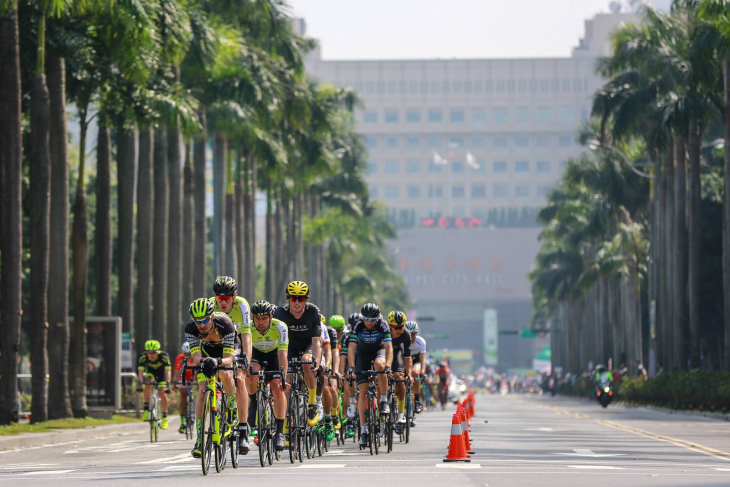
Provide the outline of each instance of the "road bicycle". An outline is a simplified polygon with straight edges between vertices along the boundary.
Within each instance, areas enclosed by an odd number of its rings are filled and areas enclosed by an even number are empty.
[[[378,404],[379,395],[376,387],[377,381],[377,375],[386,374],[386,371],[382,371],[368,370],[361,373],[367,377],[368,383],[368,387],[366,397],[366,418],[368,434],[368,445],[371,455],[375,455],[379,454],[381,427],[381,421]],[[364,450],[364,447],[359,448]]]
[[[406,389],[406,399],[405,410],[406,420],[405,424],[400,426],[398,429],[399,438],[401,442],[409,443],[410,435],[410,428],[411,428],[414,416],[413,401],[411,382],[408,378],[402,379],[394,379],[394,382],[401,382],[405,383]]]
[[[305,365],[312,365],[313,361],[302,361],[299,359],[290,359],[287,374],[291,376],[291,383],[286,420],[289,428],[288,437],[290,462],[294,463],[296,459],[303,463],[303,445],[306,441],[306,432],[307,424],[306,411],[308,394],[304,380],[302,366]]]
[[[283,378],[283,367],[278,371],[268,371],[262,370],[251,373],[258,376],[258,384],[256,393],[257,409],[257,441],[261,466],[265,467],[266,463],[272,466],[274,456],[277,460],[281,460],[281,452],[274,449],[274,437],[276,433],[276,425],[273,408],[274,400],[271,390],[270,381],[267,377],[279,376]],[[261,366],[265,369],[267,365],[265,361]]]

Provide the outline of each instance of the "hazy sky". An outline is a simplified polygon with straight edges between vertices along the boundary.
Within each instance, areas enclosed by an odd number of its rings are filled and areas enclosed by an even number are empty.
[[[304,17],[307,23],[307,35],[320,39],[323,59],[375,59],[482,58],[567,57],[584,33],[584,20],[600,12],[608,12],[609,0],[289,0],[295,16]]]

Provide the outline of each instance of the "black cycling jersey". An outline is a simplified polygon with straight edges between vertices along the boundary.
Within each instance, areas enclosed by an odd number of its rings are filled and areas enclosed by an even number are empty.
[[[138,363],[138,370],[143,370],[146,372],[171,369],[172,365],[168,354],[162,350],[157,353],[157,359],[154,361],[150,360],[146,353],[143,353],[140,357]]]
[[[340,355],[347,355],[348,353],[348,345],[350,337],[350,333],[349,332],[347,333],[343,333],[341,337],[339,342],[340,344]]]
[[[337,337],[337,333],[335,329],[327,324],[326,329],[326,330],[329,336],[331,345],[333,350],[336,350],[338,341]]]
[[[213,327],[206,337],[202,337],[195,323],[192,319],[186,324],[184,330],[186,339],[190,345],[190,349],[191,353],[201,352],[201,346],[204,345],[207,350],[221,348],[222,354],[234,354],[234,349],[239,342],[236,340],[237,334],[235,325],[229,316],[224,313],[214,312],[211,316]]]
[[[289,332],[289,345],[290,357],[294,357],[300,351],[306,351],[311,345],[313,338],[319,338],[321,335],[321,321],[319,308],[311,303],[307,303],[306,308],[299,320],[290,313],[288,304],[277,307],[273,316],[287,325]]]
[[[357,345],[358,353],[370,354],[384,348],[384,344],[392,341],[390,328],[387,322],[381,316],[372,328],[368,329],[362,320],[356,323],[350,335],[350,340],[354,340]]]
[[[410,349],[411,345],[410,333],[404,329],[398,338],[392,336],[392,344],[394,353],[402,350],[404,357],[410,357],[411,353]]]

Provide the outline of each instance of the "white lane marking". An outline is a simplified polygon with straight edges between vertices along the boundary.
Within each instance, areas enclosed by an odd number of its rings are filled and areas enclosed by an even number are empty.
[[[481,468],[481,464],[461,463],[443,463],[441,464],[436,464],[435,467],[440,468],[463,469],[477,469]]]
[[[553,428],[540,428],[537,430],[542,431],[553,431]]]
[[[60,465],[58,464],[9,464],[0,466],[0,470],[9,469],[41,469],[53,467]]]
[[[328,469],[341,468],[345,467],[345,464],[303,464],[296,468],[303,469]]]
[[[554,455],[578,456],[585,457],[606,457],[625,456],[625,454],[602,454],[594,453],[593,451],[585,449],[574,449],[574,453],[554,453]]]
[[[58,475],[65,474],[76,471],[72,469],[73,470],[60,470],[42,471],[28,472],[21,475],[27,476],[32,475]]]
[[[175,466],[170,466],[157,470],[155,470],[159,472],[164,471],[184,471],[201,470],[201,469],[200,465],[196,466],[188,465],[173,465]]]
[[[624,469],[621,467],[610,466],[592,465],[566,465],[570,468],[581,469],[590,469],[597,470],[602,469],[609,470],[613,470]]]
[[[716,468],[713,470],[719,471],[730,472],[730,468]]]
[[[182,454],[171,457],[155,459],[145,461],[137,462],[134,464],[148,464],[165,463],[182,459],[192,459],[191,455],[189,453],[185,454]]]

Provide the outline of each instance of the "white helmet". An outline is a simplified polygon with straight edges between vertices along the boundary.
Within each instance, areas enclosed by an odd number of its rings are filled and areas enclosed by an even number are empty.
[[[186,354],[190,354],[190,346],[188,342],[184,342],[182,345],[182,353]]]
[[[408,321],[405,323],[405,327],[408,332],[412,334],[415,333],[417,334],[419,329],[418,324],[414,321]]]

